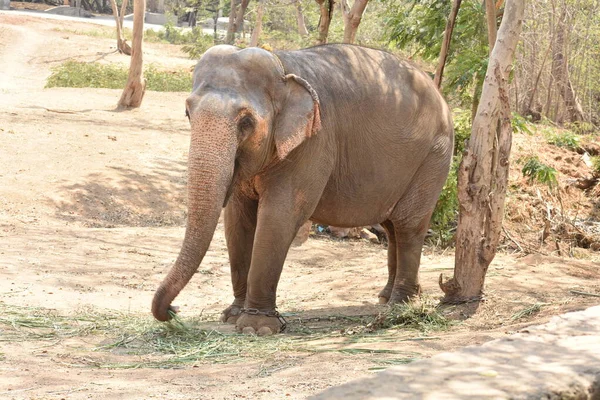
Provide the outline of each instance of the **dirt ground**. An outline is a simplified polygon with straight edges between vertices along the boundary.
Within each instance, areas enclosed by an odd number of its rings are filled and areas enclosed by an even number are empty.
[[[577,295],[571,291],[600,294],[600,265],[592,261],[532,254],[521,258],[500,253],[488,270],[487,299],[474,313],[467,307],[451,307],[445,311],[459,320],[447,331],[425,333],[399,329],[384,335],[358,339],[338,333],[344,326],[336,316],[376,315],[381,309],[377,304],[377,294],[386,281],[386,248],[363,241],[339,241],[312,237],[303,246],[292,249],[286,261],[278,294],[280,311],[287,313],[291,331],[281,336],[303,339],[302,328],[326,333],[300,351],[273,351],[223,363],[201,361],[177,367],[124,369],[98,367],[98,360],[130,359],[136,357],[98,347],[103,338],[91,335],[52,340],[10,340],[1,338],[16,329],[1,318],[12,308],[50,309],[67,316],[86,309],[148,317],[153,292],[176,258],[184,234],[186,165],[188,126],[184,114],[185,93],[147,93],[140,110],[115,112],[120,90],[43,88],[51,67],[67,59],[127,63],[129,58],[115,53],[115,40],[69,33],[65,31],[97,29],[88,25],[12,16],[2,12],[0,22],[0,311],[0,382],[0,398],[21,399],[184,399],[301,399],[334,385],[367,376],[401,356],[420,358],[497,338],[532,324],[542,323],[553,315],[600,303],[597,297]],[[182,320],[203,313],[207,325],[227,334],[233,327],[216,323],[218,313],[232,301],[228,261],[221,223],[197,275],[176,300]],[[437,284],[440,273],[451,276],[454,256],[425,248],[421,276],[425,295],[434,298],[442,296]],[[145,58],[168,67],[194,65],[174,45],[146,44]],[[514,315],[535,305],[540,310],[520,319]]]

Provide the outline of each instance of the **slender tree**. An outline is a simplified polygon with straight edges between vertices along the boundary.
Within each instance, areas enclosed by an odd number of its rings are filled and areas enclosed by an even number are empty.
[[[341,4],[344,23],[344,34],[343,43],[354,43],[357,31],[368,3],[368,0],[355,0],[351,8],[346,0],[342,0]]]
[[[305,20],[301,5],[301,1],[299,0],[295,0],[296,16],[298,29],[298,33],[302,36],[308,36],[308,31],[306,27]]]
[[[323,44],[327,43],[328,34],[334,7],[335,0],[314,0],[319,4],[320,10],[320,17],[318,25],[318,29],[319,33],[317,41],[318,44]]]
[[[512,68],[513,58],[520,34],[524,11],[524,0],[507,0],[503,18],[489,62],[478,109],[473,123],[471,137],[458,171],[459,222],[456,237],[456,249],[454,277],[445,283],[440,275],[440,286],[445,294],[445,301],[453,303],[480,300],[483,295],[483,289],[486,272],[496,253],[500,237],[509,166],[509,160],[512,137],[512,128],[510,122],[510,106],[508,94],[508,78]]]
[[[110,0],[112,9],[116,24],[117,40],[117,48],[119,52],[127,55],[131,55],[131,48],[124,38],[123,31],[123,15],[126,10],[127,4],[127,0],[123,1],[120,14],[115,0]]]
[[[258,0],[258,5],[256,17],[256,22],[252,34],[250,44],[251,47],[254,47],[258,45],[258,41],[262,30],[262,23],[264,14],[265,0]]]
[[[451,39],[455,24],[457,15],[460,8],[461,2],[463,0],[453,0],[452,9],[447,21],[446,27],[444,33],[442,46],[440,52],[438,63],[436,69],[434,78],[434,82],[439,89],[440,89],[442,80],[444,68],[445,66]]]
[[[234,32],[239,33],[243,32],[244,26],[244,20],[245,14],[249,4],[250,0],[241,0],[241,3],[236,13],[234,23]]]
[[[230,44],[234,44],[235,34],[235,20],[237,12],[237,5],[239,1],[240,0],[231,0],[230,5],[231,3],[231,8],[230,10],[228,28],[226,38],[226,43]]]
[[[566,30],[568,25],[566,4],[563,2],[556,28],[556,38],[554,42],[552,69],[552,74],[556,83],[559,92],[565,104],[569,120],[574,121],[578,121],[583,120],[583,110],[577,98],[575,91],[571,82],[568,66],[568,53],[565,52],[565,42]]]
[[[145,0],[134,0],[134,13],[133,28],[132,51],[128,79],[118,104],[119,108],[134,108],[140,106],[145,93],[146,82],[143,76],[143,54],[142,50],[144,31]]]
[[[496,16],[496,8],[493,0],[485,0],[486,15],[488,35],[489,51],[490,55],[492,52],[492,50],[496,42],[497,31]]]

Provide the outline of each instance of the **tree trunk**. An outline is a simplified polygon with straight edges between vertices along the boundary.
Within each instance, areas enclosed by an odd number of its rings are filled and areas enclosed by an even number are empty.
[[[241,0],[241,2],[240,6],[237,10],[234,23],[234,32],[239,33],[243,32],[244,24],[244,19],[245,13],[249,4],[250,0]]]
[[[119,20],[121,31],[123,28],[123,24],[124,16],[127,10],[128,2],[128,0],[123,0],[120,13]]]
[[[564,102],[568,117],[572,121],[579,121],[583,120],[583,110],[577,98],[576,94],[572,85],[568,68],[568,60],[564,53],[565,41],[565,31],[567,24],[567,18],[566,7],[564,4],[556,28],[556,38],[554,42],[552,69],[552,73],[560,94]]]
[[[434,82],[437,87],[440,88],[448,52],[449,47],[451,40],[452,35],[456,20],[457,14],[459,10],[462,0],[453,0],[452,9],[447,22],[443,37],[443,41],[435,74],[434,78]]]
[[[119,16],[119,11],[115,0],[111,0],[111,6],[116,23],[117,39],[117,48],[119,52],[127,55],[131,55],[131,47],[127,43],[123,36],[122,23],[122,17]],[[122,3],[125,4],[125,1]]]
[[[494,0],[485,0],[487,25],[488,31],[489,54],[491,55],[494,46],[496,42],[497,29],[496,20],[496,10]]]
[[[295,3],[296,11],[296,15],[298,30],[299,35],[304,36],[308,36],[308,31],[306,27],[304,15],[303,14],[300,0],[296,0]]]
[[[523,111],[523,115],[531,115],[534,122],[535,122],[541,119],[541,108],[535,107],[534,106],[535,99],[541,76],[550,50],[550,45],[545,54],[540,67],[529,96],[529,100],[527,102],[526,107]]]
[[[144,31],[145,0],[134,0],[134,16],[133,27],[132,50],[128,80],[118,104],[119,108],[131,108],[140,106],[145,93],[146,82],[143,76],[143,55],[142,50]]]
[[[444,302],[455,303],[481,300],[483,296],[483,287],[486,272],[495,255],[500,236],[508,175],[512,133],[510,121],[510,106],[507,83],[520,33],[524,11],[524,0],[507,0],[504,16],[488,66],[480,103],[476,117],[473,122],[471,138],[458,171],[459,220],[456,239],[456,252],[454,277],[444,284],[440,275],[440,286],[445,294]]]
[[[231,8],[229,16],[229,21],[227,33],[226,38],[226,43],[231,44],[235,43],[234,42],[235,36],[235,20],[237,4],[237,0],[231,0]]]
[[[357,31],[368,3],[368,0],[355,0],[351,8],[348,7],[347,0],[342,0],[342,8],[344,23],[344,34],[343,43],[354,43]]]
[[[258,45],[258,41],[262,30],[262,25],[264,12],[264,8],[265,0],[258,0],[258,6],[257,10],[256,21],[254,29],[252,33],[250,44],[251,47],[255,47]]]
[[[317,41],[318,44],[323,44],[327,43],[328,33],[334,6],[335,2],[334,0],[316,0],[320,7],[320,17],[319,21],[318,26],[319,35]]]

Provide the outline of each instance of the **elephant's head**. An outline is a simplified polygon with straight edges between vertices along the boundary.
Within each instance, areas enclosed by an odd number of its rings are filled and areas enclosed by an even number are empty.
[[[186,110],[191,126],[191,140],[188,163],[188,218],[184,242],[176,262],[155,293],[152,308],[153,315],[160,321],[170,320],[171,303],[195,273],[209,246],[221,212],[237,182],[249,178],[271,163],[282,159],[307,138],[315,134],[320,127],[320,114],[317,94],[304,79],[291,74],[286,75],[282,64],[274,54],[258,48],[240,49],[235,46],[215,46],[205,53],[196,66],[192,93],[186,101]]]

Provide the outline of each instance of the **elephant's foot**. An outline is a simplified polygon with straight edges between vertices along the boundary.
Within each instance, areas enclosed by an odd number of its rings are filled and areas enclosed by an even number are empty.
[[[421,289],[420,284],[409,286],[404,286],[394,287],[388,300],[387,304],[390,305],[401,303],[407,303],[418,297],[421,293]],[[381,302],[381,296],[380,299]]]
[[[247,309],[242,312],[241,316],[237,319],[236,326],[236,330],[241,333],[248,334],[256,334],[259,336],[268,336],[282,331],[285,327],[285,322],[278,312],[272,311],[265,312],[254,309]]]
[[[378,295],[379,303],[380,304],[388,304],[388,302],[392,294],[393,285],[386,285],[381,291]]]
[[[243,307],[238,305],[234,302],[235,303],[228,307],[222,312],[220,320],[224,323],[228,323],[235,324],[240,316],[242,311]]]

